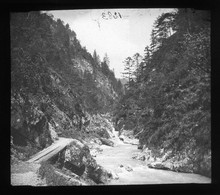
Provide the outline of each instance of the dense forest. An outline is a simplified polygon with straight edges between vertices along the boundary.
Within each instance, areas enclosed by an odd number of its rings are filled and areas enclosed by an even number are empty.
[[[151,35],[151,44],[147,46],[146,45],[144,59],[138,62],[138,53],[131,57],[126,58],[124,63],[125,65],[124,75],[128,82],[126,85],[126,93],[121,99],[115,111],[115,122],[119,129],[124,125],[124,129],[133,129],[140,142],[140,147],[151,149],[156,157],[169,153],[165,160],[175,162],[182,161],[182,164],[176,167],[177,171],[191,171],[210,176],[211,162],[211,133],[210,78],[211,65],[210,52],[210,14],[208,11],[188,9],[177,9],[176,11],[160,15],[155,21]]]

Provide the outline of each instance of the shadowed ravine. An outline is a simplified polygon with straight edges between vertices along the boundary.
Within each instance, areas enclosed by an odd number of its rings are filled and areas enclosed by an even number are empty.
[[[211,183],[211,179],[197,174],[179,173],[171,171],[151,169],[146,166],[146,162],[140,161],[132,158],[132,154],[139,151],[138,150],[136,145],[126,144],[118,142],[118,144],[114,147],[110,147],[102,145],[103,152],[97,155],[96,159],[97,163],[117,174],[119,178],[110,181],[110,185],[145,184],[157,184],[178,183]],[[127,171],[125,167],[129,167],[133,169],[133,171]]]

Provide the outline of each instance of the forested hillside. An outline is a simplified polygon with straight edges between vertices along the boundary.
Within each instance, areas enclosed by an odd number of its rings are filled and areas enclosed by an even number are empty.
[[[200,173],[204,175],[210,176],[211,172],[211,139],[210,74],[211,68],[210,45],[210,13],[207,11],[188,9],[179,9],[174,12],[166,13],[159,16],[155,22],[151,36],[151,44],[146,46],[144,59],[137,63],[137,54],[132,57],[125,58],[125,76],[128,80],[126,87],[126,93],[121,99],[115,112],[115,119],[116,126],[120,129],[124,123],[124,128],[129,130],[133,129],[141,144],[139,147],[149,151],[155,156],[155,160],[160,158],[161,162],[158,166],[177,171]]]
[[[92,130],[85,133],[85,129],[91,124],[92,115],[110,113],[115,103],[123,91],[121,82],[115,78],[114,72],[109,67],[109,61],[107,53],[102,61],[95,50],[92,56],[80,43],[75,32],[69,26],[59,19],[55,20],[52,15],[39,12],[24,12],[22,13],[12,13],[10,18],[11,46],[11,136],[13,147],[24,146],[30,148],[22,149],[26,151],[24,159],[26,159],[38,150],[50,145],[54,140],[57,134],[65,137],[80,138],[86,135],[88,138]]]

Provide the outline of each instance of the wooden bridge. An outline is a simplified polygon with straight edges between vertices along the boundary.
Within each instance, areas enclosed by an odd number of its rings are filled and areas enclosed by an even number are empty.
[[[59,137],[59,139],[53,143],[53,144],[39,152],[31,157],[27,162],[31,163],[33,162],[38,163],[49,160],[50,159],[57,154],[73,141],[73,139],[67,138],[65,138]]]

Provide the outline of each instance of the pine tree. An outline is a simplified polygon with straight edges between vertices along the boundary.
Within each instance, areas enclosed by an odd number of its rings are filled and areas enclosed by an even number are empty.
[[[131,57],[127,57],[124,62],[124,70],[123,74],[124,78],[128,79],[128,87],[132,85],[131,84],[134,78],[134,62],[132,58]]]
[[[94,62],[96,67],[100,67],[101,63],[99,55],[97,54],[96,50],[94,50],[93,55]]]
[[[110,65],[110,61],[108,56],[106,52],[103,59],[103,63],[104,62],[109,66]]]

